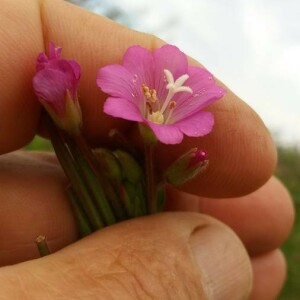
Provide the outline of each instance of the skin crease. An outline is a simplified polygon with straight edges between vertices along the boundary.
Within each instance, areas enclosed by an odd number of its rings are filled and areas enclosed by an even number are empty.
[[[157,165],[163,167],[186,150],[196,145],[207,150],[210,156],[210,167],[207,172],[181,189],[185,191],[169,190],[167,210],[202,212],[222,221],[234,230],[244,244],[251,257],[254,280],[251,299],[275,299],[282,285],[285,275],[285,262],[277,249],[286,238],[292,226],[294,215],[290,197],[280,182],[270,178],[276,164],[276,151],[270,136],[262,122],[248,106],[229,91],[223,99],[208,108],[214,113],[216,123],[212,133],[200,139],[186,139],[179,146],[161,146],[157,151]],[[104,18],[93,15],[67,3],[55,0],[41,1],[19,1],[3,0],[0,9],[0,33],[2,41],[0,52],[0,88],[1,92],[0,113],[0,153],[10,152],[24,146],[39,130],[40,108],[33,94],[31,80],[34,73],[34,64],[37,54],[46,48],[50,40],[63,47],[63,56],[78,60],[82,66],[82,79],[79,91],[85,127],[83,131],[92,143],[106,142],[107,131],[111,128],[117,128],[127,133],[138,145],[135,130],[130,123],[103,115],[101,103],[106,97],[97,90],[94,77],[99,66],[120,61],[128,45],[137,44],[153,49],[163,43],[155,37],[129,30]],[[75,241],[77,237],[75,222],[64,193],[65,179],[54,158],[45,154],[26,154],[17,152],[0,157],[0,215],[1,219],[0,238],[0,265],[6,265],[29,260],[38,256],[33,244],[34,237],[42,232],[48,236],[51,248],[54,252]],[[152,216],[108,228],[47,258],[0,269],[0,286],[3,299],[41,299],[58,293],[63,299],[71,299],[73,289],[78,288],[82,293],[90,287],[104,297],[110,293],[102,288],[103,281],[94,280],[99,275],[115,294],[123,290],[109,274],[114,271],[106,256],[95,259],[87,269],[79,263],[78,253],[83,253],[83,257],[93,258],[94,249],[101,248],[105,244],[108,250],[120,244],[113,237],[122,237],[122,229],[126,237],[145,236],[144,224],[156,224],[157,231],[147,233],[157,241],[154,253],[161,253],[166,247],[162,241],[170,241],[170,231],[174,236],[173,242],[177,240],[174,220],[194,219],[189,214]],[[196,278],[197,272],[189,260],[185,246],[179,242],[171,245],[174,254],[182,253],[182,262],[178,262],[178,278],[174,282],[158,273],[157,278],[179,286],[183,276],[196,284],[190,289],[197,295],[209,295],[208,291]],[[196,223],[203,222],[210,228],[216,228],[228,242],[229,247],[236,246],[237,251],[231,255],[241,253],[244,263],[240,265],[246,293],[251,285],[251,276],[246,272],[247,258],[235,236],[214,219],[198,216],[194,218]],[[108,265],[107,272],[96,274],[83,283],[74,281],[77,275],[92,272],[95,265]],[[144,249],[135,238],[129,243],[137,252],[138,261],[147,262],[158,257],[144,256]],[[142,280],[137,286],[148,291],[147,282],[148,278],[143,269],[134,273],[133,281]],[[167,269],[175,263],[170,259],[163,263],[151,265],[149,273]],[[65,286],[59,282],[59,274],[70,274]],[[188,262],[190,273],[184,273],[182,264]],[[92,293],[83,299],[96,299]],[[238,286],[227,293],[238,293]],[[240,299],[242,294],[236,294],[232,299]],[[261,282],[269,287],[263,290]],[[220,200],[208,198],[229,198]],[[157,291],[162,287],[157,283]],[[137,299],[129,295],[127,299]],[[45,190],[48,198],[45,202]]]

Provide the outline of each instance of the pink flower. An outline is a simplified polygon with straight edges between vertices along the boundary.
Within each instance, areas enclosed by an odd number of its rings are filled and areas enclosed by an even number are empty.
[[[76,61],[60,58],[61,48],[56,46],[51,41],[49,49],[49,57],[44,53],[40,53],[37,58],[36,67],[36,73],[33,79],[33,86],[35,93],[40,101],[58,126],[69,132],[77,131],[81,125],[81,114],[78,101],[77,90],[81,74],[80,66]]]
[[[147,124],[162,143],[169,144],[181,143],[184,135],[195,137],[206,135],[212,130],[214,119],[212,113],[203,111],[202,109],[222,97],[226,91],[221,87],[217,86],[211,74],[205,69],[188,65],[187,57],[176,46],[166,45],[152,52],[140,46],[133,46],[128,48],[123,58],[122,65],[117,64],[109,65],[99,69],[97,76],[97,85],[110,96],[104,104],[104,112],[110,115]]]

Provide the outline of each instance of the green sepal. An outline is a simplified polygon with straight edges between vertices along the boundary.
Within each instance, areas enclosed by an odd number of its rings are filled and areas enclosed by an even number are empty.
[[[143,140],[146,145],[152,145],[156,144],[158,140],[157,139],[155,135],[151,129],[146,124],[140,123],[139,122],[138,126],[140,134]]]
[[[137,161],[129,154],[126,152],[122,150],[115,150],[113,153],[118,160],[121,166],[123,175],[123,178],[133,183],[137,183],[138,182],[143,178],[143,171],[141,167]]]

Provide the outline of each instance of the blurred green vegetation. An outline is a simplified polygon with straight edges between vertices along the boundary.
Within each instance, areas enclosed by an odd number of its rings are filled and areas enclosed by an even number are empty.
[[[286,257],[288,266],[287,281],[279,299],[284,300],[296,300],[300,299],[300,221],[299,217],[300,209],[300,153],[297,148],[289,147],[278,147],[278,165],[276,174],[287,187],[289,190],[293,198],[296,212],[296,219],[294,228],[287,242],[283,245],[282,249]]]
[[[296,218],[295,226],[291,235],[282,248],[287,258],[288,270],[287,282],[279,298],[281,300],[295,300],[300,299],[300,219]],[[296,217],[300,212],[300,152],[295,148],[278,146],[278,166],[276,172],[276,174],[289,190],[293,198],[296,211]],[[37,137],[25,148],[29,150],[44,150],[51,151],[52,149],[51,143],[47,140],[41,137]]]
[[[43,138],[39,136],[36,136],[31,143],[26,146],[25,148],[26,150],[37,151],[52,151],[53,149],[53,148],[50,141],[47,139]]]

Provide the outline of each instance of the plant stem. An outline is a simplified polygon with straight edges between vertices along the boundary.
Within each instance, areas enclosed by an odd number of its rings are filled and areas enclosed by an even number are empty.
[[[78,135],[79,136],[74,137],[74,141],[69,138],[68,144],[74,154],[74,158],[76,159],[77,163],[80,168],[86,182],[89,187],[91,192],[94,196],[94,198],[102,216],[104,222],[108,225],[116,223],[117,221],[106,195],[107,190],[112,193],[113,191],[108,189],[111,187],[108,181],[104,179],[101,175],[99,171],[99,165],[97,160],[88,146],[82,136]],[[103,190],[105,187],[105,192]]]
[[[153,156],[154,145],[150,144],[145,144],[145,160],[146,180],[147,200],[148,207],[148,211],[149,213],[153,213],[157,212],[156,193],[156,189],[154,177],[154,173]]]
[[[75,162],[68,148],[65,143],[63,136],[59,130],[55,126],[50,118],[48,118],[47,123],[51,141],[53,145],[54,149],[62,167],[73,188],[80,200],[91,223],[94,231],[95,230],[102,228],[104,225],[100,217],[96,207],[88,190],[80,175],[80,171],[76,166]]]
[[[48,245],[46,239],[46,237],[42,235],[39,235],[36,239],[35,241],[40,255],[41,257],[46,256],[50,254],[50,249],[49,251]]]
[[[92,233],[93,231],[91,227],[87,217],[82,208],[80,204],[80,202],[76,195],[76,194],[71,186],[67,187],[67,192],[73,208],[73,211],[75,215],[77,222],[80,235],[80,237],[83,237],[88,235]]]

